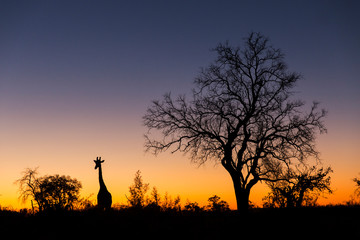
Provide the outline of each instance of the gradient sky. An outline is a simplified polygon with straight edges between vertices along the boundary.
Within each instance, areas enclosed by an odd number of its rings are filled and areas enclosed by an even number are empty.
[[[352,178],[360,175],[360,158],[358,153],[360,140],[360,81],[358,72],[360,65],[360,1],[136,1],[0,1],[0,149],[1,157],[0,180],[0,206],[23,207],[18,201],[17,187],[14,182],[25,168],[39,166],[39,174],[66,174],[83,182],[83,196],[98,193],[98,180],[93,161],[98,155],[105,159],[103,169],[105,182],[113,197],[113,202],[126,203],[125,195],[136,171],[140,168],[145,181],[158,188],[161,194],[181,195],[183,205],[187,199],[205,204],[208,197],[216,193],[235,207],[235,198],[230,177],[222,167],[211,162],[198,167],[182,154],[162,154],[156,157],[144,151],[142,117],[153,99],[160,99],[164,93],[171,91],[173,95],[190,93],[193,81],[201,67],[205,67],[215,58],[215,54],[208,50],[227,40],[233,45],[240,44],[250,31],[258,31],[269,37],[273,46],[283,49],[290,69],[301,73],[303,77],[296,88],[296,97],[310,103],[317,99],[329,112],[326,122],[328,134],[319,136],[317,143],[324,165],[331,165],[334,171],[332,178],[335,193],[323,202],[340,203],[349,199],[355,188]],[[267,189],[259,185],[252,190],[250,199],[259,205]]]

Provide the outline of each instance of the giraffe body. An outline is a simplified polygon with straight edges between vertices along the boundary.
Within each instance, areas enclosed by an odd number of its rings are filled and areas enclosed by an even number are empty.
[[[105,162],[103,161],[105,160],[101,160],[101,157],[97,157],[97,159],[93,161],[96,163],[95,169],[99,168],[99,181],[100,189],[97,196],[98,207],[102,209],[110,209],[111,207],[112,201],[112,197],[110,193],[107,189],[102,176],[102,170],[101,163]]]

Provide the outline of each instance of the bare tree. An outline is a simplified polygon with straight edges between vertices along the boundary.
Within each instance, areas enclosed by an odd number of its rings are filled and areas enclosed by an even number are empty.
[[[33,200],[35,201],[40,211],[44,208],[42,202],[39,197],[39,194],[41,190],[40,187],[40,181],[38,177],[37,178],[38,173],[37,171],[38,167],[34,169],[29,168],[25,169],[26,170],[22,172],[23,176],[19,179],[14,182],[19,185],[19,200],[20,198],[24,204],[29,198],[29,197],[32,198],[31,202],[32,204],[32,211],[34,212]]]
[[[268,207],[301,207],[304,203],[308,206],[315,205],[319,196],[326,193],[331,194],[332,190],[330,186],[331,182],[331,178],[329,175],[332,171],[331,167],[323,168],[324,167],[318,168],[315,166],[310,167],[303,165],[293,169],[287,169],[285,173],[280,173],[282,176],[282,180],[275,182],[268,182],[267,184],[271,191],[264,199],[264,205]]]
[[[145,146],[155,154],[168,150],[189,153],[193,161],[201,164],[211,160],[219,161],[230,175],[233,182],[238,210],[248,211],[250,191],[254,185],[260,181],[276,181],[270,173],[275,169],[283,165],[287,166],[296,161],[301,161],[310,155],[315,157],[319,154],[315,148],[315,138],[318,131],[323,134],[326,130],[322,121],[327,112],[318,109],[318,104],[314,103],[307,113],[304,108],[305,102],[291,99],[293,86],[300,78],[299,74],[288,71],[281,51],[272,47],[267,38],[258,33],[252,33],[245,39],[243,47],[232,47],[227,43],[218,45],[214,50],[218,56],[214,63],[201,71],[195,82],[192,99],[188,101],[184,95],[174,99],[168,94],[164,95],[163,101],[154,101],[143,118],[144,124],[149,130],[145,137],[146,141]],[[152,134],[152,130],[161,131],[162,138]]]

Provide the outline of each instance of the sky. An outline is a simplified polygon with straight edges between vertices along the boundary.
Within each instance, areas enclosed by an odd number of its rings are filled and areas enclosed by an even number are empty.
[[[99,187],[93,161],[98,155],[105,159],[103,166],[104,180],[113,197],[113,202],[126,204],[126,195],[137,170],[141,170],[144,181],[150,183],[150,187],[156,186],[161,194],[180,195],[183,205],[188,200],[205,204],[210,196],[217,194],[235,208],[235,197],[230,177],[220,164],[210,162],[200,166],[192,163],[187,155],[166,153],[155,156],[145,152],[143,136],[147,129],[142,125],[142,118],[153,99],[160,99],[166,93],[190,95],[194,79],[199,73],[201,68],[209,65],[217,56],[210,50],[220,43],[226,41],[235,46],[240,45],[248,34],[253,31],[260,32],[269,38],[273,46],[282,50],[290,70],[301,73],[303,77],[297,84],[295,97],[306,101],[309,105],[316,99],[329,113],[325,121],[328,133],[317,137],[317,147],[321,154],[322,164],[333,167],[332,182],[334,194],[320,201],[324,203],[342,203],[349,200],[355,189],[353,178],[360,176],[360,158],[358,152],[360,140],[360,80],[358,74],[360,63],[360,3],[356,1],[122,1],[2,1],[0,3],[0,163],[0,205],[18,208],[27,206],[18,201],[18,186],[14,184],[25,169],[38,167],[39,175],[66,174],[83,182],[82,195],[96,197]],[[251,191],[250,200],[259,205],[269,189],[259,184]]]

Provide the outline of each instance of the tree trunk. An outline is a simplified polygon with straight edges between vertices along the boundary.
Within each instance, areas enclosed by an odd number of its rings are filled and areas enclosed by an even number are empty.
[[[238,189],[240,190],[235,190],[236,197],[237,203],[237,208],[238,212],[244,214],[248,213],[249,207],[249,199],[250,191],[245,189]]]
[[[305,190],[301,189],[299,195],[299,196],[296,202],[296,207],[301,207],[303,202],[304,195],[304,191]]]
[[[250,189],[248,189],[241,184],[240,177],[238,174],[231,174],[232,179],[234,187],[237,204],[237,211],[242,214],[246,214],[248,212],[249,208],[249,201]]]

